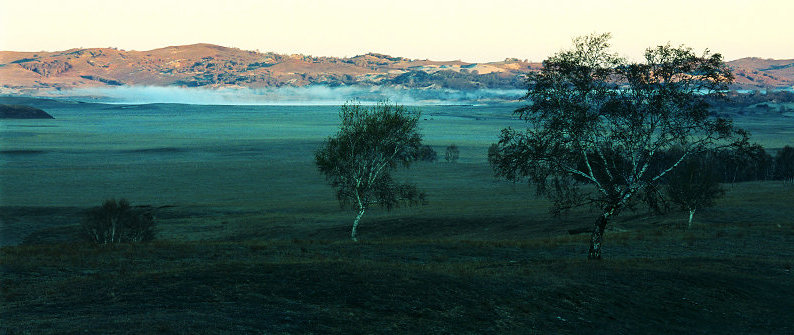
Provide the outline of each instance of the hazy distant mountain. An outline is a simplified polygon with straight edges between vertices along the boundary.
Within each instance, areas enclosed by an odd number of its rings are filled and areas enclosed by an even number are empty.
[[[733,69],[737,86],[744,88],[790,88],[794,87],[794,59],[782,60],[766,59],[750,57],[727,62]]]
[[[181,45],[146,51],[127,51],[109,48],[73,49],[55,52],[24,52],[0,51],[0,93],[44,94],[49,91],[76,88],[129,85],[148,86],[221,87],[269,87],[319,85],[338,86],[347,85],[404,87],[409,88],[444,88],[459,89],[494,88],[499,89],[524,88],[524,73],[539,68],[540,64],[515,59],[486,63],[470,63],[459,61],[437,61],[409,59],[373,53],[347,58],[284,55],[267,52],[249,51],[207,44]],[[794,60],[768,60],[756,58],[744,58],[728,63],[735,68],[738,88],[765,88],[790,87],[794,85]]]

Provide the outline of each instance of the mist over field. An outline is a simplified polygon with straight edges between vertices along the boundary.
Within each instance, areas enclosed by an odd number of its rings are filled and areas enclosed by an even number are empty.
[[[350,100],[358,100],[364,103],[372,103],[387,99],[395,103],[417,105],[427,104],[440,105],[473,104],[487,102],[515,101],[523,96],[525,90],[511,89],[488,89],[466,90],[440,89],[407,89],[388,87],[372,87],[350,86],[334,87],[315,85],[314,86],[266,88],[197,88],[146,86],[131,86],[88,88],[81,88],[52,92],[55,96],[67,98],[89,98],[98,102],[132,104],[161,103],[175,103],[209,105],[339,105]]]
[[[794,281],[790,281],[794,254],[794,147],[794,93],[785,91],[793,81],[769,71],[793,68],[788,60],[740,61],[746,70],[731,68],[716,55],[699,57],[686,47],[663,46],[648,51],[648,64],[618,60],[607,49],[610,33],[574,38],[574,52],[563,51],[541,64],[514,59],[484,64],[414,60],[374,53],[342,58],[262,53],[206,44],[168,47],[147,52],[81,48],[62,52],[0,53],[0,250],[0,334],[125,333],[323,333],[532,333],[577,334],[586,329],[605,334],[705,333],[794,334]],[[732,71],[746,82],[729,87]]]

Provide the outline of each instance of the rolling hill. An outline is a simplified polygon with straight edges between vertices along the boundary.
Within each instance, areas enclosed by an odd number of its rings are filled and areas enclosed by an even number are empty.
[[[509,58],[499,62],[475,63],[410,59],[374,53],[345,58],[277,54],[270,52],[250,51],[208,44],[179,45],[146,51],[128,51],[112,48],[83,48],[52,52],[28,52],[0,51],[0,94],[45,95],[49,92],[77,88],[131,85],[136,86],[170,86],[215,88],[220,87],[247,87],[251,88],[312,85],[341,86],[353,85],[366,86],[387,86],[399,88],[445,88],[462,90],[484,88],[504,89],[524,88],[523,74],[539,68],[541,64]],[[794,60],[775,60],[755,58],[743,58],[728,63],[736,72],[736,88],[791,88],[794,84]]]

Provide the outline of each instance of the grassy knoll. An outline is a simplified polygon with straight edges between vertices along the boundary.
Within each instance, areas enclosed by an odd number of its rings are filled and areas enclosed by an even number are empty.
[[[794,282],[791,269],[794,257],[794,208],[783,205],[794,201],[794,188],[780,183],[744,183],[733,186],[718,206],[696,217],[693,229],[680,228],[687,215],[675,212],[662,216],[626,213],[606,235],[604,262],[586,262],[587,235],[567,235],[565,229],[590,224],[593,215],[582,210],[563,218],[549,218],[542,201],[504,195],[505,203],[438,196],[434,207],[375,214],[361,224],[361,243],[347,242],[350,214],[337,211],[336,215],[255,211],[220,211],[210,208],[175,207],[162,210],[160,241],[102,249],[71,240],[63,226],[28,236],[25,244],[0,248],[0,300],[0,333],[151,333],[174,334],[264,333],[571,333],[629,334],[644,333],[732,333],[785,334],[794,332]]]

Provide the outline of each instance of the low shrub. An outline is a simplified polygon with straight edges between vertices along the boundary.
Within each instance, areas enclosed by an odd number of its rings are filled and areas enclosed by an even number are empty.
[[[81,225],[85,238],[90,241],[98,245],[105,245],[122,243],[143,242],[153,240],[155,236],[155,221],[153,216],[150,211],[132,207],[126,199],[121,199],[117,201],[113,199],[109,199],[104,202],[102,206],[95,207],[87,211],[86,215]]]
[[[422,145],[419,149],[417,156],[418,156],[418,160],[428,162],[434,162],[436,161],[438,156],[437,153],[431,146],[427,145]]]
[[[450,144],[446,149],[445,156],[445,160],[448,162],[453,162],[451,163],[457,162],[460,156],[460,152],[458,146],[454,144]]]

